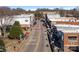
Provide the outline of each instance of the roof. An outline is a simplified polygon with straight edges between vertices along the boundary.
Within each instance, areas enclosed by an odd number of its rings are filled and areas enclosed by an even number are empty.
[[[48,18],[51,19],[60,18],[60,15],[58,14],[47,14]]]
[[[21,25],[25,24],[28,25],[32,23],[29,23],[33,20],[34,16],[33,14],[23,14],[19,15],[12,16],[14,17],[14,21],[19,21]]]
[[[69,22],[79,22],[79,19],[77,19],[73,17],[61,17],[57,16],[57,17],[52,16],[48,16],[49,20],[52,21],[58,21]]]
[[[34,18],[34,15],[32,14],[22,14],[20,15],[15,15],[12,17],[19,18],[27,18],[31,16],[32,17],[33,16]]]
[[[53,21],[52,23],[56,22],[54,23],[58,24],[62,24],[69,25],[67,24],[74,25],[79,25],[79,22],[69,22],[57,21]]]
[[[21,25],[22,24],[30,24],[30,18],[15,18],[15,21],[19,21]]]
[[[63,31],[65,33],[79,33],[79,26],[77,25],[65,25],[59,24],[55,24],[55,25],[59,31]]]
[[[73,17],[60,17],[60,15],[58,14],[48,14],[48,17],[51,22],[52,20],[52,24],[54,24],[56,26],[58,30],[63,32],[66,33],[79,33],[79,20]]]

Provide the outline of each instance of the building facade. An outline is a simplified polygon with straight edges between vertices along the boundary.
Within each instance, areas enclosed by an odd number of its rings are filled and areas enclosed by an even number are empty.
[[[33,14],[22,14],[20,15],[16,15],[12,18],[14,18],[14,21],[19,21],[20,24],[23,29],[23,27],[27,28],[31,27],[32,24],[33,26],[34,16]]]
[[[53,25],[55,25],[57,27],[58,31],[62,31],[64,33],[64,37],[63,38],[64,38],[64,50],[65,52],[70,52],[71,51],[77,50],[78,51],[78,49],[76,47],[79,47],[79,20],[73,17],[58,17],[56,18],[56,17],[53,17],[53,15],[51,15],[52,17],[51,19],[50,16],[48,15],[49,19],[52,22]],[[54,16],[55,16],[55,15]]]

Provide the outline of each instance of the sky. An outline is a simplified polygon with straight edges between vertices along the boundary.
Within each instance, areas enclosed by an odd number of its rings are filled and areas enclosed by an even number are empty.
[[[21,8],[27,10],[36,10],[38,8],[47,8],[52,9],[57,8],[61,8],[69,10],[74,8],[78,6],[8,6],[11,8]]]

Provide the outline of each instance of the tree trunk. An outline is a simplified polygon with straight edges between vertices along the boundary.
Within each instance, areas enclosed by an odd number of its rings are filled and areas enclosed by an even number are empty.
[[[2,27],[1,30],[1,35],[3,38],[4,39],[5,39],[6,33],[6,27]]]
[[[3,39],[5,39],[6,35],[6,27],[4,27],[3,32],[4,34]]]

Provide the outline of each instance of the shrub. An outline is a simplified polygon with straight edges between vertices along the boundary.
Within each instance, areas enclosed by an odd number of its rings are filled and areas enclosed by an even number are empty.
[[[9,38],[14,39],[20,39],[20,35],[22,35],[23,38],[23,33],[20,25],[18,21],[15,21],[15,22],[10,31]]]

